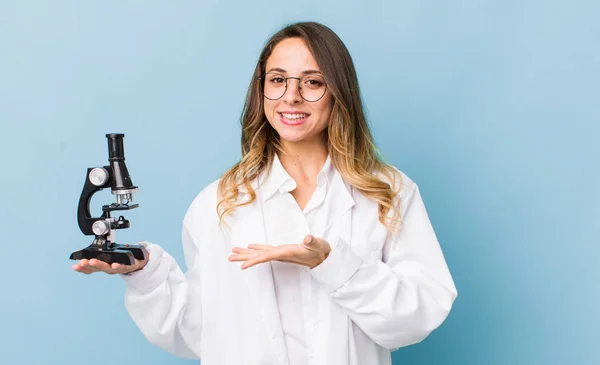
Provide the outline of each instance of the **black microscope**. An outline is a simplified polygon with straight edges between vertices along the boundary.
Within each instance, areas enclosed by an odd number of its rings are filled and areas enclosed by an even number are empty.
[[[130,204],[133,200],[133,193],[138,191],[138,187],[133,185],[125,163],[123,140],[124,134],[105,134],[108,140],[109,166],[88,168],[85,183],[79,201],[77,215],[79,226],[84,235],[94,235],[95,237],[91,245],[81,250],[73,252],[69,258],[73,260],[90,259],[94,258],[109,264],[116,263],[127,265],[134,265],[134,259],[143,260],[147,258],[147,252],[141,245],[131,244],[116,244],[115,239],[117,229],[129,228],[130,224],[122,215],[117,218],[111,217],[111,212],[137,208],[139,204]],[[99,217],[92,217],[90,211],[90,202],[93,195],[97,192],[110,187],[112,194],[116,195],[116,202],[102,207],[103,214]]]

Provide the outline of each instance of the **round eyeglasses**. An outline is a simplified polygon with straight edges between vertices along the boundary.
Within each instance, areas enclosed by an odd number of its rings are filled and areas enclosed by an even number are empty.
[[[316,74],[309,74],[300,78],[296,77],[286,77],[281,74],[270,72],[256,78],[264,82],[262,88],[264,97],[270,100],[277,100],[284,96],[287,89],[289,79],[293,79],[298,80],[298,89],[299,93],[303,99],[309,102],[315,102],[319,100],[324,96],[327,89],[327,85],[323,76]]]

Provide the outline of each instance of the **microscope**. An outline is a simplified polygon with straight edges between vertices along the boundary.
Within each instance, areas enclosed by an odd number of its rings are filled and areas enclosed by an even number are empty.
[[[134,186],[128,172],[125,162],[123,142],[124,134],[105,134],[108,141],[109,165],[101,167],[88,168],[85,183],[79,201],[77,213],[79,227],[84,235],[96,236],[88,247],[71,253],[70,259],[74,260],[89,259],[96,259],[111,264],[115,262],[126,265],[134,265],[134,259],[143,260],[147,258],[147,252],[141,245],[131,244],[116,244],[116,229],[130,228],[130,222],[122,216],[116,218],[111,216],[111,212],[128,210],[138,208],[139,204],[130,204],[133,200],[133,193],[138,192],[138,187]],[[102,206],[103,214],[99,217],[92,217],[90,211],[90,202],[93,195],[97,192],[110,187],[112,194],[116,196],[116,203]]]

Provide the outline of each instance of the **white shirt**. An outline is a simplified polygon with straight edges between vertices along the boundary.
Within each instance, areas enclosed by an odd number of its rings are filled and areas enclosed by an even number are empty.
[[[290,357],[316,365],[390,365],[392,350],[422,341],[446,319],[457,296],[457,292],[416,184],[402,172],[398,205],[405,223],[398,235],[390,235],[378,219],[378,205],[345,182],[333,166],[322,203],[314,192],[315,220],[297,213],[295,222],[303,222],[292,233],[274,220],[275,204],[271,208],[269,193],[271,171],[266,171],[251,184],[257,195],[253,203],[237,208],[221,229],[216,211],[218,180],[212,183],[200,192],[191,204],[183,220],[182,239],[187,269],[185,273],[161,246],[144,241],[150,253],[150,260],[144,269],[124,278],[128,286],[125,298],[126,306],[132,318],[150,342],[178,356],[202,359],[202,365],[290,365]],[[308,231],[326,240],[333,248],[328,258],[317,267],[285,276],[277,265],[262,264],[240,271],[241,264],[227,261],[233,246],[245,247],[249,244],[279,242],[289,235],[296,243]],[[284,283],[290,277],[301,278],[293,290],[301,294],[283,293]],[[281,192],[282,184],[274,198],[278,200],[292,197]],[[297,320],[287,318],[300,307],[302,314]],[[295,295],[303,299],[299,307],[290,301]],[[250,193],[242,188],[240,199],[247,201]]]
[[[306,235],[310,234],[321,238],[324,232],[319,232],[318,218],[320,213],[325,215],[330,202],[325,203],[328,187],[333,175],[329,156],[317,176],[317,186],[311,198],[302,211],[290,192],[296,189],[297,184],[284,168],[276,154],[272,168],[266,183],[263,196],[266,236],[268,245],[277,245],[293,243],[301,243]],[[305,313],[304,309],[308,303],[310,274],[309,268],[299,265],[273,261],[272,266],[275,291],[283,333],[287,347],[290,365],[305,365],[311,363],[309,351],[310,347],[306,343],[306,328],[309,324],[310,313]]]

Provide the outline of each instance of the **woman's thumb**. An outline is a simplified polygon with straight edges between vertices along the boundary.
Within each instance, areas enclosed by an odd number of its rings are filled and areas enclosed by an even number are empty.
[[[309,246],[314,242],[314,238],[310,235],[306,235],[303,242],[305,245],[309,245]]]

